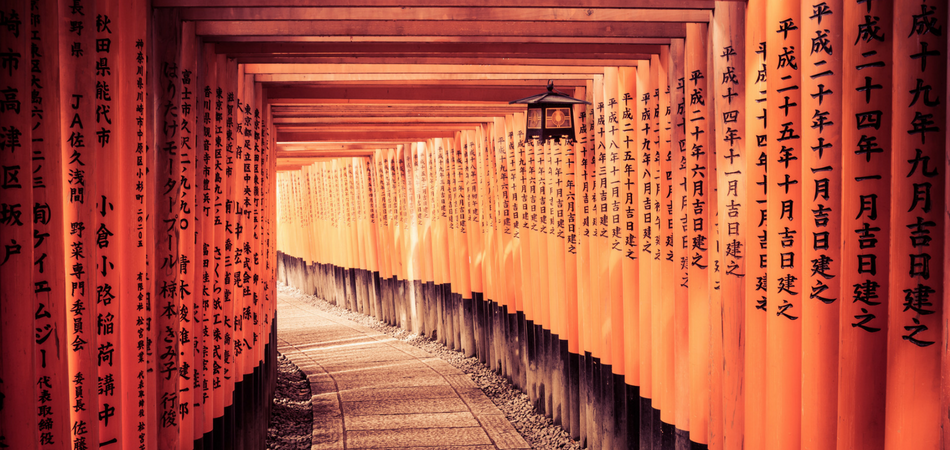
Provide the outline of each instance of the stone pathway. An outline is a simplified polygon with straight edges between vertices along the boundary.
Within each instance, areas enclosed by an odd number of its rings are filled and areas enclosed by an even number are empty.
[[[302,300],[281,294],[278,298],[278,351],[293,361],[310,380],[313,397],[313,450],[360,449],[465,449],[474,450],[531,448],[503,414],[465,373],[427,352],[345,319],[321,311]]]

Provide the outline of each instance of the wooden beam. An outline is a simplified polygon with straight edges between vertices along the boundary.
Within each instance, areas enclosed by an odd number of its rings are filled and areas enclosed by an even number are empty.
[[[466,36],[450,35],[430,36],[408,35],[380,36],[303,35],[296,36],[282,35],[278,36],[272,35],[210,35],[203,38],[206,43],[221,43],[228,42],[239,43],[248,42],[259,43],[263,42],[276,43],[458,43],[462,42],[469,43],[477,42],[494,44],[499,43],[551,44],[555,43],[578,44],[639,44],[670,45],[671,39],[662,37],[611,37],[565,36],[559,37],[537,36]]]
[[[495,116],[468,116],[466,117],[389,117],[385,118],[375,117],[350,117],[346,119],[346,123],[373,124],[379,124],[383,125],[401,123],[439,123],[443,124],[454,123],[483,123],[493,121]],[[282,117],[273,119],[274,126],[280,126],[288,124],[311,124],[340,123],[340,118],[330,117]]]
[[[482,124],[475,122],[464,122],[462,123],[439,124],[417,123],[375,124],[352,124],[348,123],[326,124],[295,125],[275,126],[276,132],[280,134],[303,133],[347,133],[358,136],[368,132],[421,132],[442,134],[443,133],[452,133],[461,129],[473,129]]]
[[[489,45],[483,42],[316,42],[223,42],[215,44],[216,52],[235,56],[258,54],[292,55],[297,54],[335,55],[380,54],[430,55],[453,54],[480,55],[537,55],[541,54],[558,55],[617,55],[643,53],[653,54],[658,53],[662,45],[656,44],[604,43],[582,43],[565,41],[547,43],[493,42]]]
[[[469,79],[450,79],[402,80],[353,80],[319,81],[304,83],[295,82],[277,83],[267,83],[263,85],[265,90],[276,89],[335,88],[345,87],[350,88],[370,88],[391,87],[426,89],[441,87],[464,87],[470,89],[516,89],[528,87],[539,89],[544,89],[548,79],[536,78],[532,80],[524,79],[487,79],[483,80]],[[554,87],[558,89],[573,89],[587,85],[587,80],[579,78],[572,79],[568,78],[559,78]]]
[[[453,101],[508,102],[544,92],[544,88],[538,87],[519,87],[508,89],[473,89],[469,87],[422,87],[406,88],[394,87],[335,87],[312,88],[308,87],[292,88],[272,88],[268,89],[271,104],[280,104],[286,100],[296,103],[301,100],[346,99],[358,100],[373,99],[409,100],[438,102]],[[572,95],[573,88],[560,89],[567,94]]]
[[[523,22],[515,21],[388,21],[384,20],[364,21],[322,21],[300,20],[295,21],[201,21],[196,23],[196,33],[200,36],[344,36],[349,37],[358,36],[517,36],[560,37],[607,37],[611,38],[630,37],[657,37],[670,38],[685,37],[685,23],[629,22],[576,22],[568,27],[554,21]]]
[[[374,80],[370,81],[354,80],[341,80],[326,82],[311,82],[304,85],[300,83],[268,83],[264,85],[266,90],[275,89],[338,88],[342,86],[356,88],[370,88],[391,87],[429,89],[439,87],[465,87],[469,89],[521,89],[529,87],[541,90],[545,88],[547,79],[493,79],[489,80],[465,79],[451,79],[401,80]],[[586,85],[586,79],[557,79],[556,88],[572,89]]]
[[[518,112],[524,112],[524,108],[504,108],[475,110],[468,108],[434,110],[425,108],[413,109],[379,110],[374,111],[361,108],[341,108],[336,110],[320,109],[311,111],[299,108],[290,108],[286,110],[275,108],[272,117],[337,117],[341,119],[351,117],[467,117],[473,114],[495,116],[502,116]]]
[[[520,0],[517,5],[521,7],[556,8],[626,8],[649,9],[712,9],[715,5],[715,0]],[[318,6],[325,7],[422,7],[431,5],[431,0],[324,0],[320,1],[306,0],[231,0],[230,5],[234,7],[308,7]],[[197,7],[212,8],[221,6],[220,0],[154,0],[152,6],[158,8],[182,8]],[[511,1],[503,0],[447,0],[439,2],[446,6],[465,7],[512,7]]]
[[[286,133],[276,132],[277,141],[323,141],[327,140],[338,141],[349,139],[358,139],[362,140],[373,139],[392,139],[415,140],[425,140],[431,138],[450,138],[454,136],[454,131],[438,132],[425,132],[411,131],[389,132],[375,132],[369,131],[358,135],[348,132],[314,132]]]
[[[317,73],[290,74],[280,73],[273,73],[269,74],[255,74],[255,81],[261,83],[303,83],[344,81],[359,82],[409,82],[436,81],[449,82],[453,81],[496,80],[576,80],[580,78],[588,78],[587,74],[549,73],[522,73],[500,74],[470,73],[416,73],[412,74],[372,73]]]
[[[244,64],[262,65],[269,64],[298,65],[333,64],[372,64],[395,65],[405,64],[426,65],[441,65],[445,64],[458,65],[476,64],[481,65],[552,66],[626,66],[630,67],[637,66],[640,60],[648,60],[651,54],[632,54],[630,59],[600,59],[590,58],[586,59],[570,58],[521,58],[505,56],[500,57],[432,56],[423,57],[405,56],[364,56],[360,55],[343,57],[331,56],[322,57],[318,56],[254,56],[236,57],[239,63]]]
[[[244,64],[244,71],[249,74],[402,74],[423,74],[427,73],[444,75],[453,74],[533,74],[537,75],[550,74],[587,74],[594,75],[603,73],[604,64],[594,64],[586,66],[566,66],[560,65],[540,66],[528,66],[512,65],[508,66],[463,64],[287,64]]]
[[[199,21],[269,21],[284,20],[345,21],[349,20],[370,21],[416,21],[435,20],[458,21],[538,21],[573,22],[703,22],[709,18],[706,11],[694,9],[580,8],[564,8],[508,7],[485,7],[480,5],[476,7],[372,7],[290,7],[284,6],[263,8],[233,7],[189,8],[182,11],[182,20]]]
[[[370,142],[296,142],[278,143],[276,149],[277,155],[291,157],[300,152],[334,152],[361,151],[370,149],[389,148],[389,143],[382,141],[372,141]]]

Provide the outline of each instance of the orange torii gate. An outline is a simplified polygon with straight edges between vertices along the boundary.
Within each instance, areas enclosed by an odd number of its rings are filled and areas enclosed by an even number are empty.
[[[646,0],[594,2],[590,8],[545,5],[464,7],[300,8],[285,5],[260,11],[199,1],[118,2],[114,0],[7,1],[0,9],[0,119],[0,380],[0,443],[11,448],[262,448],[274,377],[277,280],[474,355],[527,393],[535,407],[591,448],[843,448],[939,448],[950,440],[947,335],[947,101],[948,7],[932,0],[847,2],[671,0],[661,7]],[[526,140],[524,111],[504,101],[547,78],[592,106],[574,110],[575,143]],[[521,16],[568,25],[525,24]],[[553,45],[565,45],[563,59],[551,59]],[[307,24],[284,27],[292,14]]]

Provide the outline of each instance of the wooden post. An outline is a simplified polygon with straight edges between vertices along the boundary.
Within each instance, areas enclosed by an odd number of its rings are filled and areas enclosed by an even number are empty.
[[[709,268],[711,263],[709,253],[710,214],[708,208],[708,196],[714,187],[707,180],[710,153],[714,152],[709,145],[709,113],[707,99],[711,91],[708,87],[707,40],[707,26],[703,24],[688,24],[686,41],[685,88],[684,96],[686,116],[685,127],[686,136],[687,202],[687,221],[689,241],[688,262],[689,310],[689,360],[690,394],[689,421],[690,441],[702,444],[708,444],[709,396],[709,307],[707,303],[709,295]]]
[[[750,448],[765,448],[766,429],[765,424],[765,378],[767,299],[767,183],[767,98],[768,94],[767,85],[765,8],[766,2],[762,0],[750,0],[747,8],[745,44],[747,57],[745,61],[746,77],[744,84],[746,112],[745,121],[747,138],[744,145],[747,155],[745,169],[747,184],[747,195],[745,199],[748,208],[744,217],[748,227],[745,235],[748,239],[745,283],[746,295],[744,299],[746,343],[744,379],[745,383],[745,424],[744,429],[745,443]]]
[[[674,315],[676,275],[677,264],[674,255],[674,206],[673,185],[674,149],[678,151],[678,145],[672,141],[673,129],[673,107],[672,102],[673,85],[670,81],[672,71],[669,47],[662,47],[657,63],[658,68],[659,108],[657,112],[659,117],[660,193],[661,222],[659,227],[661,236],[660,253],[661,286],[667,287],[660,290],[660,305],[655,312],[656,318],[655,340],[659,343],[654,350],[654,381],[657,385],[656,394],[660,400],[653,408],[659,411],[659,417],[654,417],[654,427],[659,429],[661,434],[661,446],[672,444],[673,432],[672,427],[675,401],[674,364]]]
[[[842,41],[842,1],[828,1],[816,7],[809,2],[802,2],[801,18],[802,50],[811,42],[810,51],[802,54],[802,157],[803,205],[802,209],[803,275],[802,290],[810,294],[802,298],[802,359],[802,446],[817,449],[835,449],[837,429],[839,313],[843,290],[840,285],[841,243],[842,235],[836,230],[841,230],[841,157],[842,153],[841,128],[848,121],[841,113],[842,85],[842,49],[850,44]],[[824,14],[826,8],[834,14]]]
[[[602,223],[602,232],[606,236],[607,248],[606,252],[607,264],[609,302],[605,306],[605,310],[609,312],[603,326],[610,332],[607,338],[611,359],[610,363],[613,389],[612,395],[605,400],[613,404],[614,415],[611,419],[613,423],[615,445],[623,445],[628,439],[625,371],[625,341],[624,312],[625,308],[623,290],[631,287],[630,282],[624,280],[623,263],[625,255],[622,233],[626,225],[621,223],[624,198],[622,194],[623,184],[626,180],[623,172],[622,149],[622,130],[620,110],[621,97],[619,79],[619,67],[604,67],[605,130],[603,155],[606,183],[604,188],[606,212],[602,206],[601,219],[606,218],[606,223]]]
[[[842,239],[841,284],[843,292],[851,293],[841,305],[840,322],[839,384],[837,434],[837,448],[884,449],[886,397],[889,274],[890,268],[888,251],[891,184],[891,159],[887,155],[893,121],[891,72],[893,41],[906,32],[892,29],[893,8],[884,2],[861,4],[845,1],[843,11],[844,46],[842,65],[842,206],[841,225]]]
[[[180,200],[180,186],[177,182],[180,175],[180,144],[176,134],[179,124],[181,82],[178,63],[181,34],[177,13],[170,11],[153,11],[153,47],[154,51],[153,70],[156,75],[151,86],[156,93],[156,97],[150,109],[155,115],[153,125],[154,135],[151,147],[156,150],[152,160],[155,173],[152,188],[161,193],[155,196],[151,208],[154,212],[155,237],[152,248],[154,259],[152,280],[156,289],[154,304],[154,328],[157,332],[154,353],[156,359],[151,362],[157,388],[156,426],[158,430],[158,445],[163,448],[179,449],[178,435],[180,424],[179,420],[178,373],[180,361],[178,347],[179,316],[180,300],[178,293],[179,277],[177,271],[178,246],[180,241],[176,207]]]
[[[801,10],[799,1],[781,3],[769,3],[766,8],[766,42],[770,51],[766,59],[769,73],[767,115],[771,123],[768,134],[767,154],[768,158],[768,236],[767,267],[768,305],[766,351],[766,429],[775,430],[767,434],[766,443],[768,448],[785,449],[799,448],[801,439],[801,326],[803,293],[802,228],[802,142],[801,71]]]
[[[644,62],[636,68],[636,87],[634,91],[637,101],[636,113],[638,120],[634,121],[637,133],[636,142],[638,164],[636,189],[638,222],[639,270],[637,288],[638,301],[637,322],[634,326],[637,331],[639,347],[638,355],[639,377],[639,445],[653,447],[652,423],[652,345],[651,323],[652,315],[652,293],[655,248],[654,227],[655,222],[654,199],[654,166],[659,167],[653,160],[655,153],[653,146],[653,112],[654,92],[651,86],[651,63]]]
[[[720,267],[721,277],[722,339],[723,361],[713,361],[714,366],[722,367],[722,449],[744,449],[745,402],[744,395],[745,382],[744,373],[746,344],[745,321],[747,294],[745,277],[748,269],[749,253],[747,210],[752,207],[747,203],[748,185],[746,162],[749,155],[746,127],[746,85],[748,74],[746,70],[745,9],[743,4],[719,1],[716,5],[711,51],[714,63],[713,80],[716,103],[715,125],[716,133],[714,144],[716,150],[718,211],[719,217],[719,247],[722,252]]]
[[[893,267],[889,270],[885,447],[939,448],[942,411],[938,394],[940,379],[940,339],[947,331],[947,322],[940,320],[946,305],[937,300],[945,297],[947,287],[941,278],[947,267],[938,255],[947,236],[939,231],[945,229],[948,210],[940,211],[946,196],[945,186],[946,170],[940,170],[937,161],[946,156],[947,118],[946,101],[938,101],[939,93],[947,93],[947,66],[941,62],[947,58],[947,37],[941,31],[947,29],[947,2],[895,2],[893,6],[893,75],[890,209],[890,260]]]
[[[198,95],[201,100],[198,108],[201,119],[201,142],[197,156],[198,166],[196,184],[199,200],[196,206],[196,226],[200,228],[196,242],[196,261],[200,262],[200,270],[195,270],[194,289],[199,292],[202,306],[200,312],[201,321],[200,332],[193,337],[201,341],[199,347],[201,352],[200,371],[201,385],[195,395],[200,401],[200,408],[195,408],[195,414],[202,418],[201,426],[196,425],[196,437],[212,431],[214,414],[212,390],[213,376],[213,357],[211,353],[214,343],[211,335],[213,319],[212,310],[214,287],[214,278],[213,274],[215,234],[214,222],[215,175],[215,168],[218,160],[215,145],[215,130],[218,123],[216,111],[217,72],[216,57],[213,44],[203,44],[201,62],[198,73],[199,85]],[[280,185],[282,200],[288,199],[287,185]],[[289,214],[288,205],[281,203],[282,213]],[[281,230],[281,237],[287,236],[292,230]],[[285,252],[290,252],[286,247],[281,249]]]
[[[19,408],[23,405],[31,405],[44,386],[37,383],[34,345],[42,345],[40,335],[34,336],[34,295],[39,286],[33,285],[34,230],[30,212],[34,204],[33,197],[32,127],[30,93],[30,12],[29,2],[21,0],[7,3],[2,8],[3,14],[22,18],[19,23],[1,30],[5,63],[0,73],[0,81],[6,90],[13,93],[15,102],[7,102],[0,114],[2,121],[3,145],[0,149],[0,204],[5,218],[0,225],[0,275],[4,284],[0,301],[0,377],[3,381],[2,392],[5,406],[0,409],[0,441],[12,448],[38,448],[40,434],[37,428],[36,408],[26,414]],[[77,37],[68,35],[65,21],[61,19],[59,34],[64,41]],[[72,416],[73,422],[94,417],[86,414]],[[61,330],[69,337],[75,337],[75,330]],[[69,442],[69,435],[59,435],[59,442]],[[68,86],[70,94],[78,91],[78,86]],[[79,395],[95,391],[84,391],[84,386],[79,386]],[[95,338],[86,333],[82,337],[95,342]],[[95,421],[88,421],[88,428],[96,428]],[[88,377],[96,370],[85,371]],[[65,402],[64,397],[52,401]],[[72,392],[69,399],[71,405],[74,396]],[[70,364],[77,360],[70,356]],[[51,14],[46,20],[54,20]],[[77,298],[86,301],[85,296]],[[50,329],[55,325],[47,323]],[[90,405],[96,403],[89,399]]]
[[[61,131],[59,75],[59,30],[55,15],[59,8],[55,0],[34,3],[29,13],[39,18],[28,27],[24,20],[19,31],[7,30],[14,36],[4,35],[5,42],[16,42],[19,50],[19,32],[38,50],[30,53],[31,77],[39,81],[31,87],[32,100],[43,105],[29,107],[23,94],[18,96],[19,111],[6,110],[3,118],[4,126],[14,126],[23,132],[21,116],[32,116],[31,137],[20,136],[21,147],[0,150],[0,156],[7,152],[27,154],[25,143],[32,141],[33,181],[31,186],[0,189],[3,204],[8,212],[13,209],[5,193],[32,188],[32,204],[20,198],[13,199],[23,209],[20,219],[7,224],[11,229],[29,226],[28,218],[32,219],[33,234],[32,245],[22,245],[21,251],[32,247],[32,279],[22,279],[33,292],[30,316],[26,316],[33,329],[33,346],[10,351],[3,346],[3,367],[10,363],[6,355],[16,355],[21,351],[35,351],[33,358],[35,380],[25,377],[21,367],[12,367],[28,383],[36,383],[29,401],[36,401],[36,426],[38,439],[36,448],[51,449],[70,442],[70,408],[68,391],[67,342],[59,337],[67,331],[67,316],[64,249],[63,219],[64,191],[63,167],[65,154],[59,149]],[[31,259],[23,253],[0,265],[0,275],[5,281],[10,273],[5,269],[17,262],[29,267]],[[4,84],[24,93],[26,79],[15,78]],[[8,422],[8,416],[2,416],[3,425],[0,436],[10,436],[6,423],[16,427],[19,422]],[[26,74],[26,53],[21,53],[19,74]],[[22,331],[17,323],[4,321],[2,327]],[[2,226],[0,244],[10,245]],[[12,446],[26,442],[18,438],[5,443]],[[6,403],[11,406],[17,397],[15,393]],[[13,381],[4,369],[2,379]],[[6,304],[10,302],[5,293],[0,303]],[[15,113],[17,118],[10,120],[6,113]],[[23,5],[16,5],[19,15],[27,11],[18,9]],[[20,434],[28,438],[25,426]],[[7,335],[3,335],[0,342],[7,342]],[[128,415],[132,408],[127,408],[123,411]],[[3,309],[3,317],[7,318],[7,310]],[[10,165],[3,155],[4,165]],[[20,175],[23,181],[31,179]]]
[[[674,408],[673,419],[676,449],[688,447],[690,387],[689,380],[689,358],[688,263],[689,259],[687,209],[688,196],[687,185],[686,119],[685,74],[685,41],[681,39],[671,41],[670,52],[671,107],[673,111],[671,138],[671,145],[673,153],[673,231],[675,272],[674,279],[673,347],[674,363]]]
[[[640,274],[640,261],[645,258],[639,247],[641,231],[639,210],[642,204],[639,200],[640,192],[640,157],[638,135],[640,109],[638,100],[637,67],[621,67],[618,74],[619,116],[620,132],[619,145],[622,162],[621,169],[622,216],[623,258],[621,263],[624,283],[627,288],[622,291],[624,339],[624,386],[627,405],[627,442],[639,442],[640,410],[640,379],[641,373],[640,362],[640,290],[634,287],[639,286]]]
[[[196,302],[195,298],[200,295],[193,281],[193,272],[197,269],[195,241],[196,228],[195,221],[195,192],[198,125],[196,105],[200,91],[198,87],[198,43],[195,35],[193,22],[183,22],[181,30],[181,44],[179,58],[181,89],[179,93],[179,113],[178,145],[181,162],[178,177],[180,192],[174,208],[177,218],[176,232],[180,234],[178,245],[178,259],[175,269],[178,273],[179,281],[178,285],[179,307],[178,321],[180,369],[176,375],[179,383],[179,442],[182,450],[191,450],[196,436],[194,411],[195,395],[194,383],[196,366],[194,348],[194,340],[198,335],[193,328]]]

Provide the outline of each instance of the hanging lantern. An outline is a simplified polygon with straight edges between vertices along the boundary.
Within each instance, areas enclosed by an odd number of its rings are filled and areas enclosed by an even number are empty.
[[[510,102],[510,104],[528,104],[526,119],[526,139],[537,139],[543,143],[549,138],[558,139],[565,139],[572,142],[575,138],[572,111],[572,104],[591,104],[585,101],[576,99],[554,90],[553,81],[548,81],[547,92],[537,95]]]

